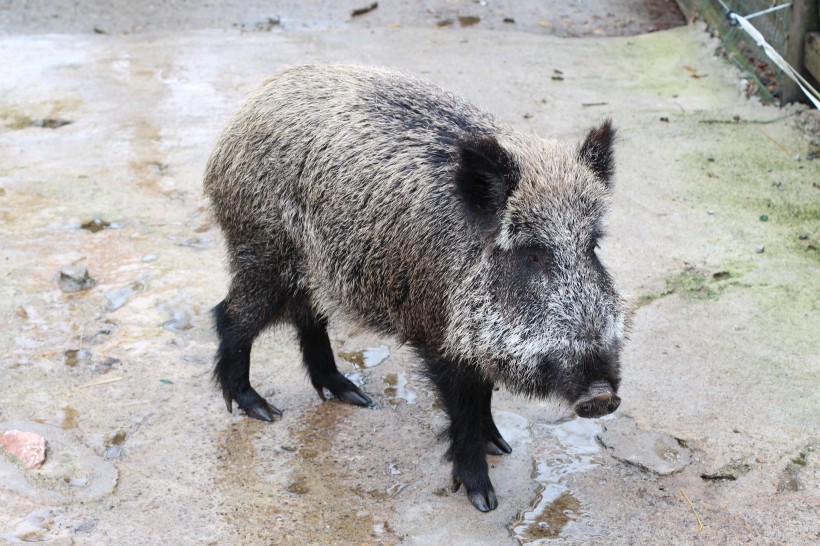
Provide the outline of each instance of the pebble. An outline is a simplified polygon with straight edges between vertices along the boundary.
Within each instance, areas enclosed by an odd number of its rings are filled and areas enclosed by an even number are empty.
[[[98,217],[93,218],[84,220],[81,224],[81,228],[91,232],[96,233],[105,229],[112,226],[111,222]]]
[[[764,245],[759,245],[755,247],[755,252],[759,254],[762,253],[764,253],[765,249]]]
[[[68,265],[61,268],[59,275],[58,282],[60,288],[63,292],[70,293],[86,290],[96,286],[97,281],[91,277],[86,266],[80,265]]]
[[[191,329],[193,326],[191,322],[196,313],[195,309],[191,305],[184,303],[173,305],[163,303],[157,306],[160,310],[168,314],[171,318],[163,324],[163,328],[173,331],[181,331]]]
[[[646,431],[638,428],[632,419],[622,417],[617,419],[604,422],[605,431],[599,435],[601,442],[611,450],[613,457],[624,462],[637,466],[663,476],[679,472],[689,464],[691,459],[691,451],[685,447],[675,438],[667,434],[656,431]]]
[[[134,282],[124,287],[104,293],[108,301],[107,312],[112,312],[120,308],[126,304],[131,297],[138,293],[145,291],[147,287],[143,281],[135,280]]]
[[[2,444],[6,451],[18,459],[29,469],[40,468],[45,461],[46,453],[45,438],[37,433],[11,429],[4,432],[0,438],[0,444]]]

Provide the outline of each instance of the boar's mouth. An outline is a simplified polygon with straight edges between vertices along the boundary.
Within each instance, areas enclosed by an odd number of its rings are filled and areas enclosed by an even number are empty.
[[[609,382],[605,381],[598,381],[593,383],[589,387],[574,404],[574,410],[577,415],[584,418],[594,418],[603,416],[612,413],[619,407],[621,400],[615,393],[613,388]]]

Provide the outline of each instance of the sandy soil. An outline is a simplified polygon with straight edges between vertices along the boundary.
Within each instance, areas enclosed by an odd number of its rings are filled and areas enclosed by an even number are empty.
[[[820,162],[805,160],[807,143],[793,125],[797,108],[781,110],[739,97],[740,74],[713,55],[714,45],[699,26],[630,37],[565,39],[532,32],[427,25],[392,27],[386,24],[244,33],[241,28],[85,34],[9,33],[0,40],[0,80],[0,315],[7,318],[0,335],[0,431],[17,428],[44,434],[50,450],[42,470],[25,471],[8,456],[0,456],[0,537],[11,543],[34,541],[61,544],[507,544],[538,542],[568,544],[809,544],[820,540],[819,396],[820,376],[818,238]],[[210,222],[201,193],[201,175],[211,144],[233,110],[266,75],[286,65],[320,60],[392,65],[450,88],[525,129],[573,142],[604,116],[611,116],[623,132],[617,155],[617,190],[602,255],[635,306],[633,331],[623,356],[622,406],[610,420],[567,420],[566,408],[499,393],[494,411],[514,454],[489,459],[501,505],[488,515],[474,511],[462,493],[447,491],[449,469],[435,435],[445,422],[428,385],[420,379],[409,351],[348,324],[334,324],[331,335],[342,368],[382,404],[374,411],[319,400],[302,373],[290,331],[271,331],[255,347],[252,382],[286,412],[276,424],[266,424],[228,413],[209,379],[215,341],[207,311],[225,294],[221,233]],[[58,284],[61,267],[85,266],[97,284],[82,292],[64,293]],[[680,463],[681,470],[661,477],[662,463]],[[701,474],[734,474],[737,479],[707,480]]]

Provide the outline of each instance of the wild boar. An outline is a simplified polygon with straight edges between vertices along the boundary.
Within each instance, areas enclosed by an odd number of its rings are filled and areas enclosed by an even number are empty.
[[[389,70],[351,66],[312,65],[289,68],[273,76],[242,106],[218,140],[206,169],[204,185],[215,219],[224,232],[232,278],[227,296],[214,310],[219,343],[214,374],[230,411],[234,400],[250,417],[269,421],[282,413],[254,390],[249,381],[250,350],[257,335],[274,324],[287,323],[295,327],[309,379],[324,401],[326,390],[341,401],[366,406],[373,400],[337,370],[326,328],[330,319],[344,318],[415,347],[449,417],[448,438],[454,488],[464,485],[472,505],[485,512],[498,506],[485,455],[511,452],[491,416],[491,397],[496,382],[528,397],[557,397],[571,403],[580,417],[597,417],[614,411],[619,406],[619,355],[625,334],[625,304],[596,253],[612,184],[614,130],[609,119],[590,131],[577,147],[518,131],[439,87]]]

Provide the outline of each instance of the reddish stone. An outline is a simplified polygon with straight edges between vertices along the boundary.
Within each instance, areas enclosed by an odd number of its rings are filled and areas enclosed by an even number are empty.
[[[38,434],[31,432],[16,430],[7,430],[0,437],[0,442],[7,452],[13,455],[23,463],[29,469],[37,468],[41,467],[45,460],[45,441],[44,437]]]

